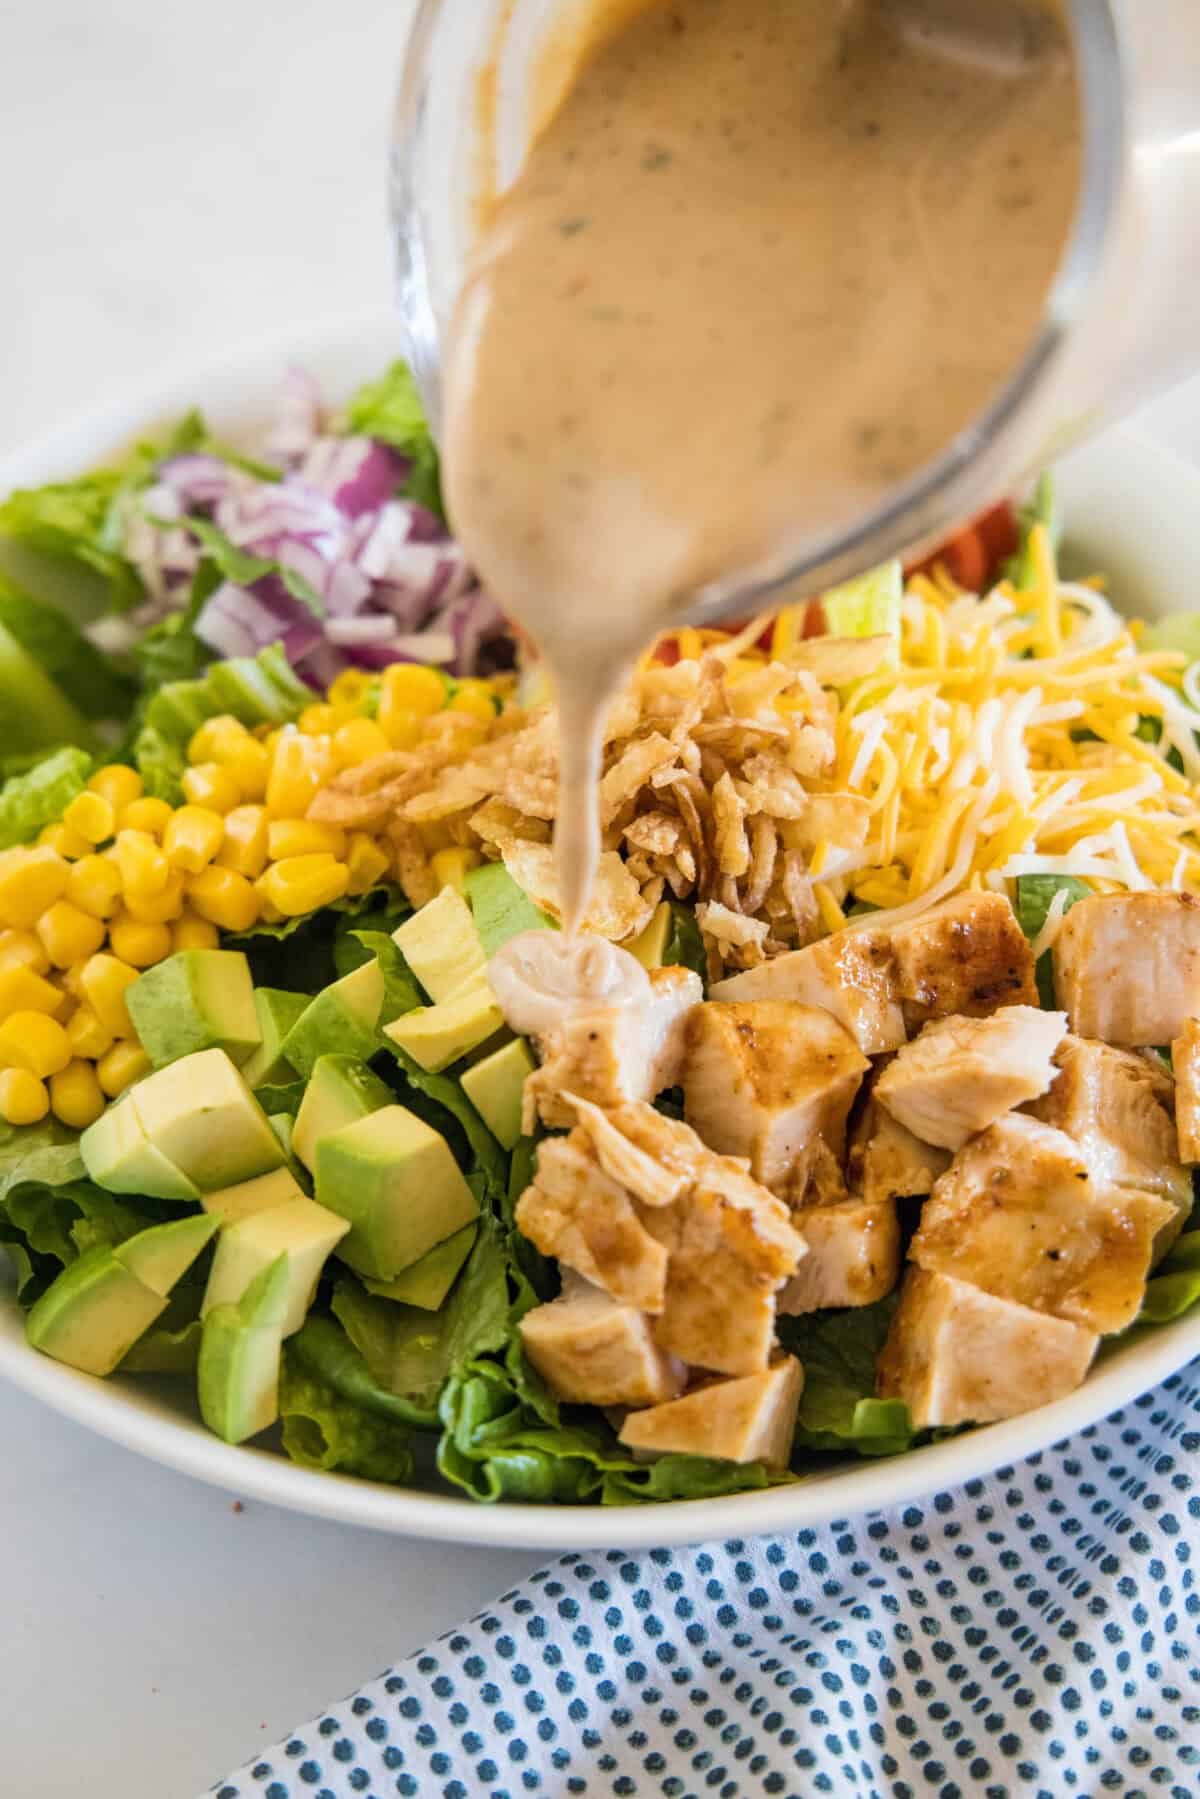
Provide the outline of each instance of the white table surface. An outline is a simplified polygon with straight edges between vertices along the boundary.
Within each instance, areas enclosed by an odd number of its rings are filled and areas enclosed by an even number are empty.
[[[129,380],[279,328],[385,305],[390,287],[382,170],[391,89],[412,0],[355,0],[340,9],[309,0],[17,0],[0,10],[0,216],[5,240],[0,287],[0,453],[66,415],[119,395]],[[133,1458],[9,1390],[0,1388],[0,1710],[0,1793],[51,1799],[182,1799],[520,1577],[538,1558],[404,1543],[252,1505],[237,1513],[229,1497]],[[1145,427],[1200,462],[1200,380],[1147,410]]]

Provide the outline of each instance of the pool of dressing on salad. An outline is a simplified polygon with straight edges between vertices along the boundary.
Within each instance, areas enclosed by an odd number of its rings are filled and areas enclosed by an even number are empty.
[[[1080,107],[1071,52],[1058,8],[1047,0],[651,0],[605,0],[591,9],[588,48],[514,185],[490,207],[454,317],[446,361],[445,474],[453,525],[486,583],[533,637],[553,676],[562,724],[556,840],[563,931],[519,952],[528,979],[549,959],[548,997],[609,1003],[619,987],[612,956],[576,959],[599,852],[598,784],[604,715],[615,690],[657,632],[686,618],[691,596],[714,579],[758,564],[786,543],[822,541],[867,512],[978,417],[1033,343],[1071,227],[1080,181]]]

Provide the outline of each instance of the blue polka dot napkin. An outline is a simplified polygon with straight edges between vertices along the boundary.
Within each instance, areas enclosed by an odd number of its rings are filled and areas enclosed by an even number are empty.
[[[684,1550],[567,1556],[211,1789],[218,1799],[384,1799],[517,1799],[517,1795],[714,1799],[862,1795],[866,1799],[1061,1799],[1067,1792],[1085,1799],[1195,1799],[1200,1792],[1200,1598],[1194,1563],[1200,1553],[1200,1363],[1102,1424],[1028,1462],[901,1512],[837,1522],[820,1531]]]

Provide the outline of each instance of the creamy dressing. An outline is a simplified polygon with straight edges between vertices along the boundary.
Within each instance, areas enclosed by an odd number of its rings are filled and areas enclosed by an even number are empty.
[[[520,178],[492,208],[456,313],[446,365],[445,472],[453,524],[488,586],[533,636],[554,677],[561,718],[560,791],[555,835],[565,936],[554,951],[550,991],[567,997],[569,942],[585,914],[599,848],[597,797],[604,707],[641,650],[714,579],[753,567],[786,545],[818,542],[851,525],[979,416],[1033,343],[1071,224],[1081,175],[1079,109],[1073,66],[1057,10],[1035,0],[654,0],[637,11],[596,5],[593,45],[530,153]]]

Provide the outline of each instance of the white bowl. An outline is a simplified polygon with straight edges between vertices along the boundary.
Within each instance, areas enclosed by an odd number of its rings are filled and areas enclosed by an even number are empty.
[[[0,1283],[0,1374],[64,1414],[143,1455],[228,1490],[293,1509],[397,1534],[501,1547],[568,1549],[630,1548],[796,1529],[914,1499],[996,1470],[1093,1423],[1200,1355],[1200,1312],[1112,1346],[1077,1393],[1022,1417],[980,1429],[893,1459],[848,1462],[787,1487],[723,1498],[628,1508],[479,1505],[462,1496],[401,1489],[304,1469],[265,1449],[227,1446],[204,1430],[180,1383],[151,1378],[98,1381],[29,1350],[11,1288]],[[147,426],[199,404],[223,435],[241,435],[264,419],[273,385],[291,361],[309,367],[337,399],[398,353],[393,324],[373,315],[270,340],[154,383],[117,406],[66,425],[0,463],[0,493],[71,474],[123,444]],[[1110,573],[1117,603],[1149,615],[1190,606],[1194,596],[1192,522],[1200,513],[1200,474],[1127,429],[1110,434],[1062,464],[1060,487],[1068,524],[1068,553]]]

